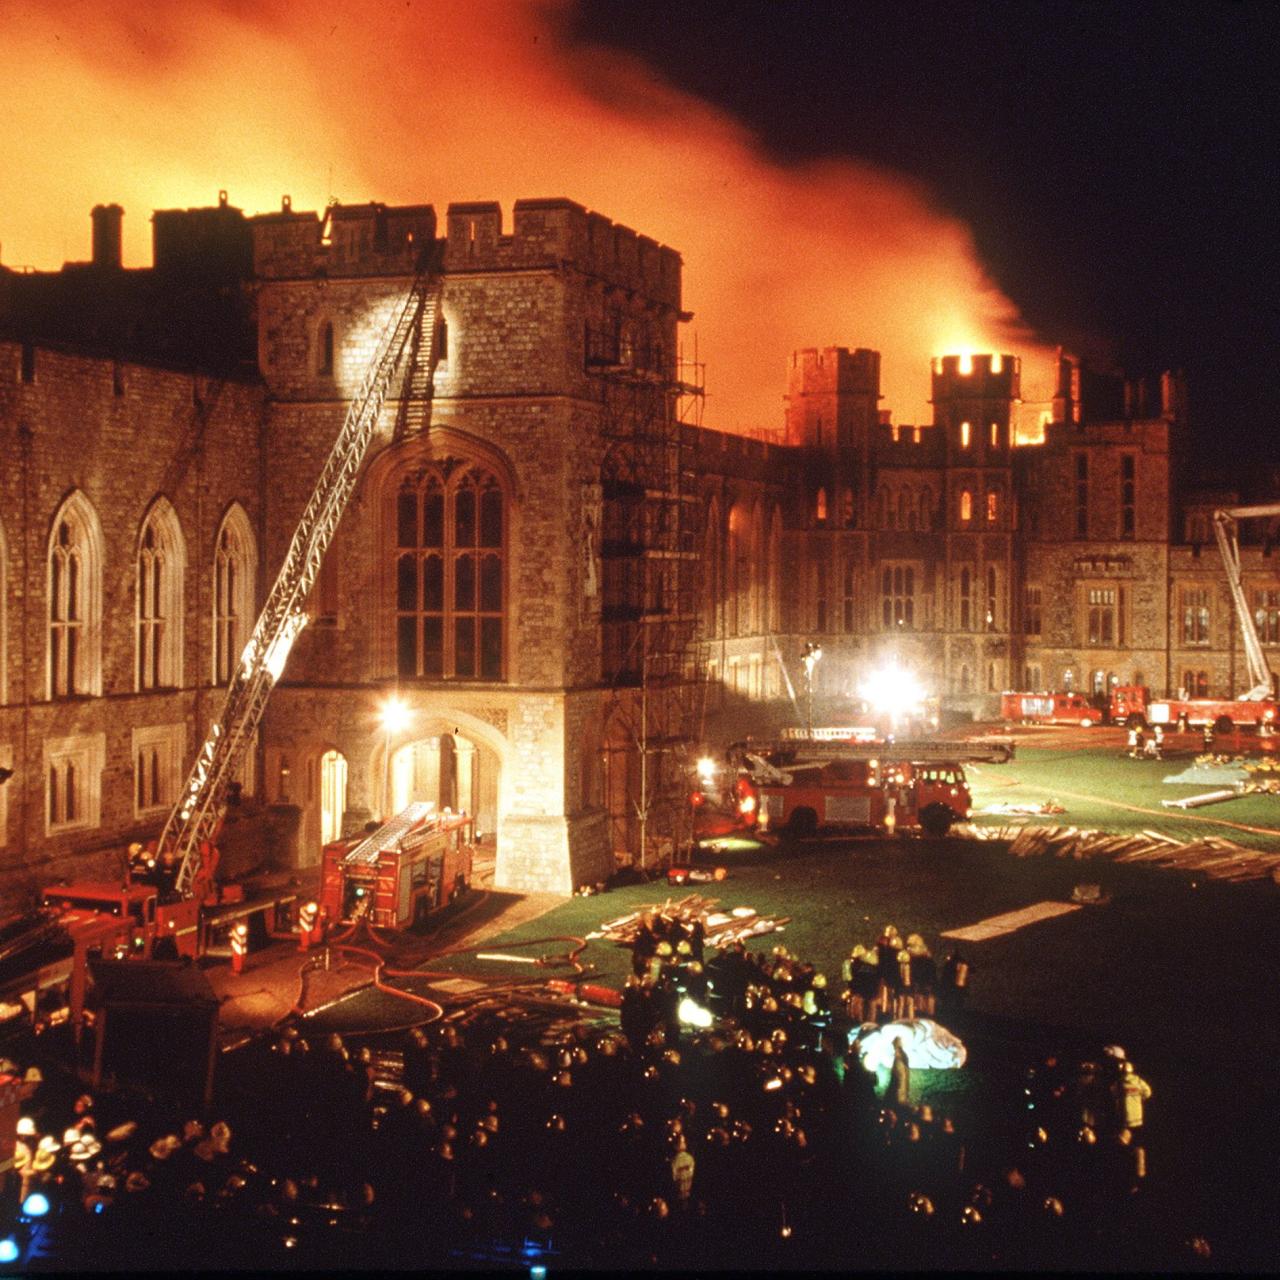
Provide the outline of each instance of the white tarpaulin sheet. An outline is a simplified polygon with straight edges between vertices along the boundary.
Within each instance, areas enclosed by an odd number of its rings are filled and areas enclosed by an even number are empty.
[[[1050,901],[1044,901],[1019,910],[1002,914],[963,928],[943,932],[941,937],[960,941],[977,942],[1011,932],[1033,923],[1079,910],[1079,904]]]

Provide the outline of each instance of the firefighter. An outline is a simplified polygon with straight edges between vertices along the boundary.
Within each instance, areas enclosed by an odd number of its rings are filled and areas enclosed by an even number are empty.
[[[680,1134],[676,1140],[677,1150],[671,1162],[672,1179],[681,1208],[688,1206],[691,1193],[695,1169],[695,1160],[687,1148],[687,1140],[684,1134]]]
[[[943,965],[941,977],[941,1011],[944,1017],[959,1013],[963,1010],[967,992],[968,979],[972,969],[971,965],[961,957],[959,950],[954,950]]]
[[[231,971],[237,975],[243,972],[249,944],[248,925],[242,920],[233,926],[230,936],[231,958]]]
[[[1163,759],[1163,727],[1155,724],[1152,731],[1152,735],[1146,746],[1146,755],[1150,758],[1158,760]]]
[[[890,1071],[888,1090],[893,1106],[901,1111],[909,1108],[910,1092],[910,1065],[901,1036],[895,1036],[893,1040],[894,1058]]]
[[[299,951],[306,952],[310,948],[318,922],[318,905],[313,901],[307,901],[299,909],[297,927],[299,942]]]
[[[1120,1077],[1112,1085],[1111,1092],[1116,1104],[1117,1119],[1121,1128],[1132,1130],[1140,1129],[1144,1121],[1144,1104],[1152,1095],[1151,1087],[1135,1072],[1132,1063],[1126,1060],[1120,1064]]]
[[[912,986],[912,953],[904,947],[897,954],[897,980],[895,984],[894,1005],[894,1016],[896,1020],[913,1019],[915,1015],[915,998]]]

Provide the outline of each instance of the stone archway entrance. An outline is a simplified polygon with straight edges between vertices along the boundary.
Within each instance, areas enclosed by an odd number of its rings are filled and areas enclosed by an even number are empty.
[[[492,836],[497,827],[500,768],[499,756],[483,742],[473,740],[460,733],[443,733],[437,736],[421,738],[401,746],[392,753],[386,783],[390,802],[388,812],[397,813],[412,801],[429,801],[440,807],[475,815],[477,836]]]

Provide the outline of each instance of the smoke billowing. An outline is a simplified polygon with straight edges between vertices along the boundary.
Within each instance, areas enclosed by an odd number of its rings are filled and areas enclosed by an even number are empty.
[[[685,299],[707,368],[707,424],[731,430],[780,426],[787,355],[800,346],[873,346],[883,351],[884,403],[899,421],[928,421],[929,357],[946,350],[1002,350],[1024,355],[1024,396],[1047,396],[1048,353],[1025,331],[1011,303],[986,279],[966,227],[932,208],[926,191],[895,175],[844,162],[778,167],[734,121],[663,83],[642,64],[566,41],[559,6],[512,0],[347,1],[331,4],[207,0],[50,3],[43,8],[1,2],[0,91],[9,126],[0,137],[0,240],[5,264],[50,267],[89,256],[89,207],[112,200],[125,206],[126,264],[149,263],[151,210],[214,203],[221,187],[248,213],[274,210],[288,192],[296,209],[322,208],[327,200],[405,202],[498,199],[506,210],[519,197],[568,196],[680,250],[685,260]]]

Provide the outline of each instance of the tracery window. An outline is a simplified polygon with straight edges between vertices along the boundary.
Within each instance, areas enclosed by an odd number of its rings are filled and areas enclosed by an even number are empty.
[[[69,498],[54,521],[49,550],[49,646],[48,650],[49,696],[54,699],[101,692],[99,633],[101,605],[101,539],[96,517],[84,496],[76,494]]]
[[[230,679],[248,640],[253,617],[255,558],[252,533],[247,517],[241,507],[234,505],[228,512],[215,540],[213,617],[212,682],[216,685],[226,684]]]
[[[176,516],[167,501],[159,500],[145,522],[138,548],[136,594],[137,646],[136,687],[140,690],[176,687],[181,681],[182,610],[184,554]]]
[[[448,464],[432,465],[402,477],[395,498],[395,572],[396,670],[401,677],[494,680],[503,679],[505,614],[506,498],[495,474],[480,466],[468,467],[449,460]]]

